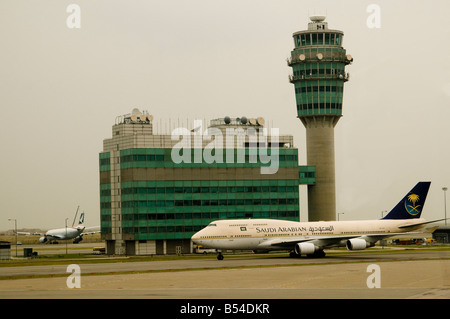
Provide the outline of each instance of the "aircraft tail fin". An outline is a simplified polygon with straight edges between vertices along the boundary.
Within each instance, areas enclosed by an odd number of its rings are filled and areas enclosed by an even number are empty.
[[[80,216],[80,218],[78,224],[79,225],[83,225],[84,223],[84,212],[82,212]]]
[[[407,219],[420,218],[431,182],[419,182],[414,188],[409,191],[403,199],[384,217],[381,219]]]

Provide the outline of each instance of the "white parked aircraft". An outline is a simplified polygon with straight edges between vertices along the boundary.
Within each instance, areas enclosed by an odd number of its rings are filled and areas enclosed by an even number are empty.
[[[83,240],[82,236],[84,235],[98,233],[100,233],[99,226],[89,227],[88,229],[93,230],[88,232],[83,232],[87,229],[84,225],[84,211],[80,216],[77,227],[75,226],[75,222],[78,212],[79,207],[78,206],[72,225],[72,227],[68,227],[48,230],[45,234],[43,233],[34,233],[31,235],[41,235],[39,242],[42,243],[50,242],[55,242],[58,240],[69,240],[74,239],[73,243],[78,243]],[[18,234],[30,235],[30,233],[18,232]],[[97,229],[95,231],[92,229]]]
[[[325,257],[324,249],[341,246],[346,247],[350,250],[361,250],[374,246],[377,241],[401,234],[423,230],[427,224],[439,221],[427,221],[420,217],[431,182],[419,182],[385,217],[379,220],[353,221],[298,222],[268,219],[255,219],[223,220],[213,221],[209,225],[192,236],[193,242],[206,248],[211,248],[219,250],[252,250],[257,251],[286,250],[291,251],[291,257],[298,257],[302,254],[313,257]],[[224,256],[219,252],[217,259],[222,260]]]

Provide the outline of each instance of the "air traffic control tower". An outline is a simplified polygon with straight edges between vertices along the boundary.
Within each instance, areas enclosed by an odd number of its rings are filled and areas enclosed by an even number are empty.
[[[297,116],[302,122],[306,129],[307,149],[307,165],[316,166],[316,184],[308,186],[308,221],[321,221],[336,220],[335,169],[334,138],[334,128],[342,115],[342,105],[344,83],[349,80],[349,74],[345,72],[345,66],[351,63],[353,59],[342,46],[343,38],[343,32],[338,30],[330,30],[324,16],[312,16],[308,25],[308,30],[295,32],[293,36],[295,45],[287,64],[293,69],[293,75],[289,76],[290,83],[294,83],[297,108]]]

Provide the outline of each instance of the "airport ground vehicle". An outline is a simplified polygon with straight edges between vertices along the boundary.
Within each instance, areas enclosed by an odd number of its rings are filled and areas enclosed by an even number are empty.
[[[195,250],[196,253],[202,254],[206,254],[210,253],[212,254],[217,253],[216,249],[212,249],[203,247],[202,245],[198,245]]]
[[[93,254],[96,255],[102,255],[106,253],[106,251],[105,247],[100,246],[98,247],[93,247]]]

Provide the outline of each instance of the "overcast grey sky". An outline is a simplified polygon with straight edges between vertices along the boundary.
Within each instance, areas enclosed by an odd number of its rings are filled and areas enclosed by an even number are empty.
[[[135,107],[149,111],[157,122],[165,123],[172,119],[209,119],[226,116],[264,117],[273,127],[279,127],[282,134],[292,134],[299,151],[302,165],[306,164],[305,128],[297,118],[293,85],[287,81],[291,70],[285,63],[293,47],[292,33],[306,29],[309,15],[326,12],[329,28],[344,31],[344,46],[354,58],[353,64],[346,67],[352,78],[345,84],[343,116],[336,128],[337,209],[343,220],[380,218],[381,211],[390,209],[420,180],[431,180],[432,184],[423,216],[428,219],[444,218],[443,186],[450,186],[450,125],[450,3],[446,0],[420,1],[343,0],[339,1],[183,0],[150,1],[86,0],[56,1],[1,0],[0,5],[0,102],[2,122],[0,129],[1,158],[0,211],[0,231],[14,227],[8,218],[17,218],[19,227],[63,228],[65,218],[72,219],[78,204],[86,213],[87,226],[99,225],[98,153],[102,151],[102,139],[109,138],[116,116],[128,113]],[[78,4],[81,10],[81,29],[69,29],[66,23],[69,14],[65,11],[70,3]],[[381,10],[381,28],[369,28],[366,21],[372,13],[366,11],[369,4],[377,4]],[[307,217],[305,192],[302,186],[302,221]]]

